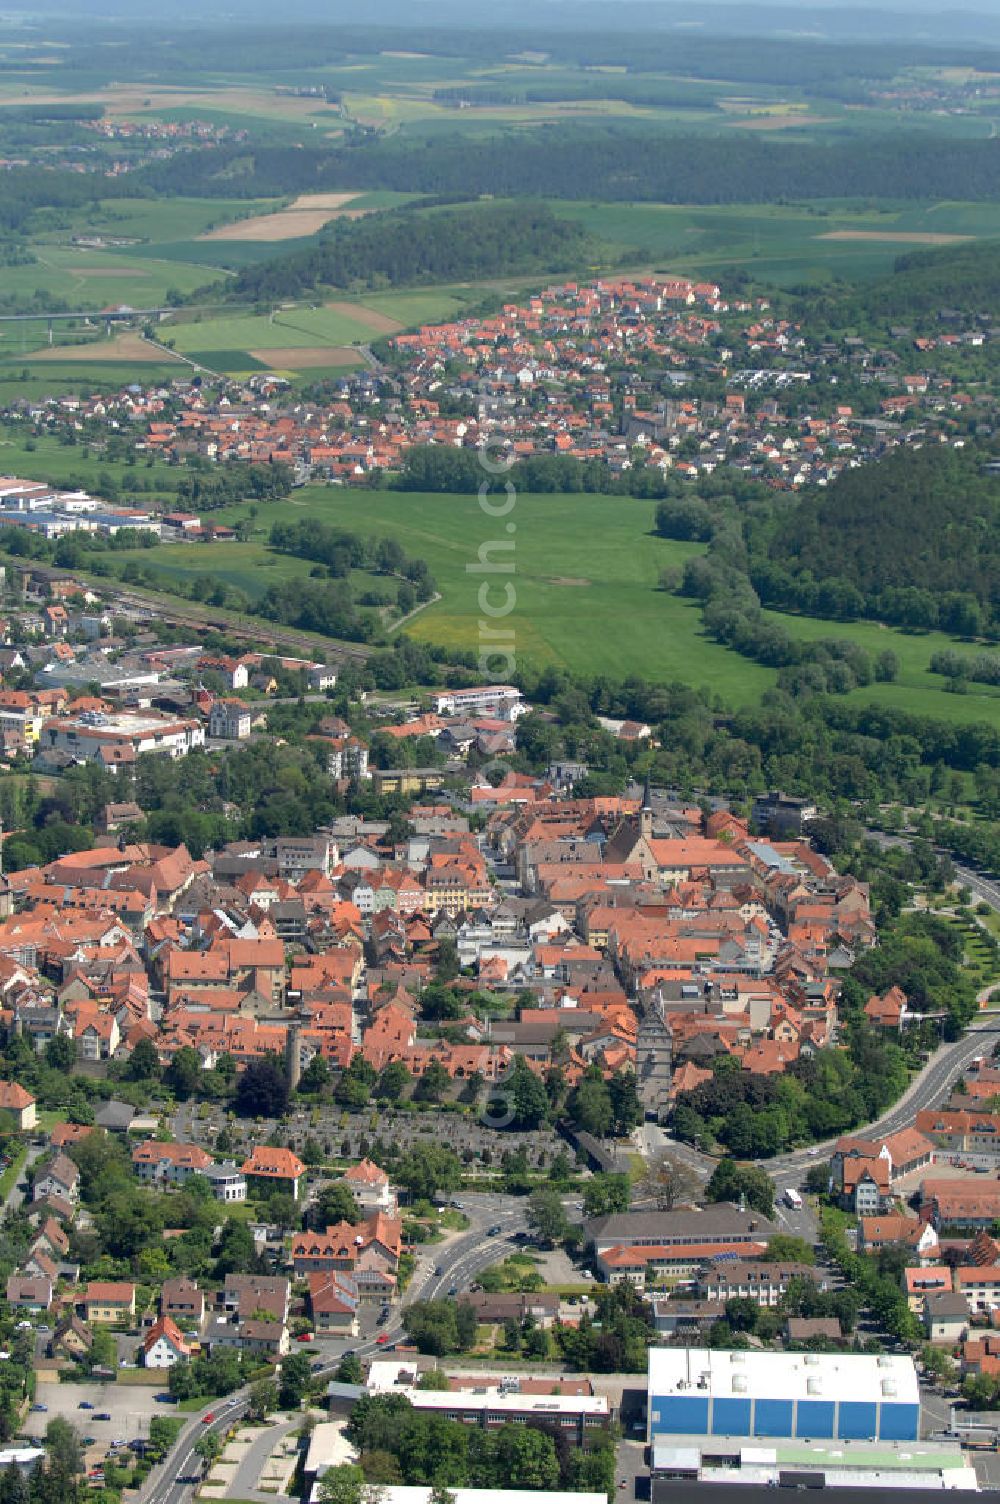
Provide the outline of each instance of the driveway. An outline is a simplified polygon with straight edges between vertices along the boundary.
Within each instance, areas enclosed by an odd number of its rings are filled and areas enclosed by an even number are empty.
[[[25,1200],[25,1196],[20,1187],[26,1173],[45,1151],[46,1145],[30,1145],[24,1162],[14,1184],[8,1193],[3,1204],[4,1214],[21,1206]]]

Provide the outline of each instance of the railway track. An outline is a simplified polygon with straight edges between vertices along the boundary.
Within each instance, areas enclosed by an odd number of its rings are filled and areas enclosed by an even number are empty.
[[[275,648],[295,649],[297,653],[313,657],[322,652],[341,661],[364,664],[376,649],[364,645],[308,633],[269,622],[266,618],[242,617],[236,619],[219,609],[194,603],[179,603],[173,598],[129,586],[117,589],[114,599],[117,604],[142,612],[166,624],[189,628],[196,632],[218,630],[236,641],[252,644],[273,644]],[[110,581],[96,577],[88,579],[85,574],[19,560],[10,560],[36,578],[53,579],[79,578],[81,582],[106,591]]]

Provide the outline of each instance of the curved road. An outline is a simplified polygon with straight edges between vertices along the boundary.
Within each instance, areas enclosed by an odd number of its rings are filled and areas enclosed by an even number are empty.
[[[467,1288],[477,1274],[502,1257],[514,1233],[525,1228],[523,1200],[512,1205],[510,1197],[468,1194],[463,1203],[475,1225],[433,1252],[422,1253],[403,1300],[403,1306],[417,1300],[443,1297],[452,1286]],[[201,1464],[194,1447],[201,1436],[211,1432],[223,1435],[247,1413],[248,1389],[244,1389],[208,1404],[188,1421],[163,1463],[153,1469],[138,1496],[139,1504],[183,1504],[190,1498],[191,1486],[178,1480],[199,1473]],[[398,1306],[377,1337],[360,1340],[353,1350],[359,1357],[374,1356],[405,1334]],[[316,1377],[330,1377],[339,1365],[340,1353],[313,1369]],[[498,1225],[501,1231],[490,1236],[485,1227]]]

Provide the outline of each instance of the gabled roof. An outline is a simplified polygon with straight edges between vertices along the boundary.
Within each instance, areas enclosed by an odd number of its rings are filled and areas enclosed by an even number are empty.
[[[297,1179],[305,1173],[306,1166],[291,1150],[257,1145],[242,1166],[243,1174],[278,1179]]]
[[[143,1339],[142,1345],[144,1354],[148,1354],[160,1340],[164,1339],[179,1356],[188,1357],[192,1350],[178,1327],[170,1316],[162,1315],[154,1324]]]

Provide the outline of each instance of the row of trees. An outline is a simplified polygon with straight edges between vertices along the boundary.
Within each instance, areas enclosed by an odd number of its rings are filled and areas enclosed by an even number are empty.
[[[404,579],[414,587],[416,598],[422,601],[429,600],[435,589],[435,583],[424,560],[408,557],[399,542],[391,537],[376,538],[351,533],[310,519],[287,523],[274,523],[270,533],[270,546],[274,549],[325,565],[332,577],[346,578],[352,570],[367,570]]]
[[[557,1489],[611,1491],[614,1485],[614,1447],[609,1437],[595,1437],[589,1450],[571,1446],[555,1426],[507,1424],[495,1430],[470,1427],[431,1412],[419,1411],[402,1395],[365,1395],[355,1404],[346,1430],[360,1458],[357,1465],[331,1469],[321,1480],[320,1497],[324,1504],[361,1504],[366,1484],[420,1484],[440,1490],[459,1487],[502,1488],[521,1490]]]

